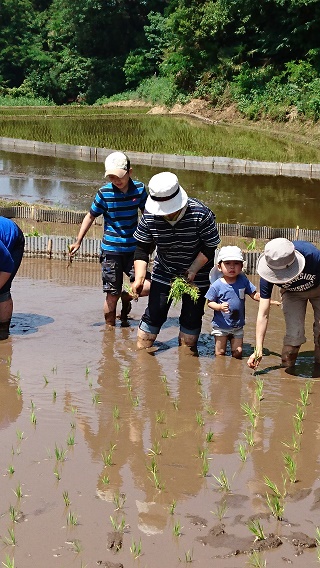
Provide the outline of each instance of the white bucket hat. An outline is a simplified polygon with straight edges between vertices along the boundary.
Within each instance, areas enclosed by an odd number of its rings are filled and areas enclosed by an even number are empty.
[[[187,204],[188,196],[184,189],[179,184],[177,176],[170,172],[162,172],[153,176],[150,180],[148,185],[149,189],[149,195],[146,204],[146,210],[153,215],[164,216],[178,211],[184,207]]]
[[[243,262],[244,261],[242,252],[240,248],[236,246],[223,246],[220,250],[218,254],[217,261],[218,265],[220,262],[227,261],[239,261]]]
[[[124,177],[124,176],[130,169],[130,161],[128,157],[124,153],[120,152],[114,152],[109,154],[105,160],[105,176],[114,175],[120,178]]]
[[[276,238],[267,243],[264,250],[264,253],[260,255],[257,265],[257,271],[259,275],[270,283],[282,284],[292,280],[301,273],[305,265],[305,258],[300,252],[296,250],[292,242],[285,238]]]

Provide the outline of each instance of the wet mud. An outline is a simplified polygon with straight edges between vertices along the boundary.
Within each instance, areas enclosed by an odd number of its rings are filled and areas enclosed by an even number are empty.
[[[0,508],[1,563],[13,558],[18,568],[109,567],[173,568],[186,564],[203,567],[236,568],[246,566],[258,558],[261,566],[276,568],[289,564],[297,567],[318,566],[316,542],[320,501],[319,463],[320,447],[319,418],[320,372],[313,364],[312,317],[308,310],[306,330],[308,341],[302,348],[296,367],[290,370],[280,368],[280,355],[284,325],[281,309],[273,305],[266,345],[266,354],[256,375],[246,366],[246,358],[252,353],[258,304],[248,299],[246,305],[247,318],[243,361],[233,360],[229,355],[216,360],[210,329],[211,314],[206,311],[199,343],[199,357],[191,356],[177,344],[179,307],[170,310],[168,319],[151,353],[136,350],[135,341],[139,317],[147,304],[145,298],[133,303],[128,327],[121,327],[119,320],[114,330],[105,330],[99,265],[75,263],[67,270],[67,262],[25,259],[13,287],[14,311],[9,339],[0,343],[0,369],[1,503]]]

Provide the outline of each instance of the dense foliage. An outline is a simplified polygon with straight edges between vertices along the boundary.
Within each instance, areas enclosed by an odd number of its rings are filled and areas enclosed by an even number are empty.
[[[298,116],[316,121],[320,118],[320,0],[195,0],[1,0],[0,19],[0,94],[2,102],[6,100],[52,102],[59,104],[74,101],[86,104],[100,103],[117,94],[127,91],[127,95],[171,105],[178,100],[184,102],[193,97],[204,98],[217,107],[233,104],[244,115],[253,119],[264,117],[284,121],[290,116]]]

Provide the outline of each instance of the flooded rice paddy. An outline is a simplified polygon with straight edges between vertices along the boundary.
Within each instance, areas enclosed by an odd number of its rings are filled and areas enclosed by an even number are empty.
[[[312,229],[319,229],[320,203],[319,197],[320,180],[256,175],[236,175],[178,170],[174,170],[181,184],[190,195],[204,201],[215,213],[218,222],[277,227],[296,227]],[[89,209],[96,191],[105,181],[103,164],[45,156],[0,151],[0,192],[2,199],[34,203],[85,211]],[[133,164],[133,177],[147,184],[152,176],[162,170],[158,168]]]
[[[156,568],[190,566],[233,568],[248,566],[317,566],[316,531],[319,521],[320,497],[319,468],[320,444],[319,423],[320,371],[314,368],[312,356],[312,317],[307,313],[307,342],[303,347],[294,374],[278,367],[284,326],[280,307],[273,306],[266,344],[268,351],[255,377],[244,361],[252,350],[257,303],[247,299],[247,320],[243,361],[214,357],[210,326],[211,314],[206,311],[199,343],[199,357],[191,357],[177,346],[179,308],[172,308],[152,353],[136,352],[135,339],[139,318],[145,307],[144,298],[133,304],[129,327],[106,331],[102,315],[103,298],[98,264],[74,263],[68,271],[64,262],[24,259],[13,288],[14,312],[9,340],[0,342],[1,436],[0,468],[1,512],[0,520],[1,560],[7,567],[10,558],[16,568],[125,567]]]

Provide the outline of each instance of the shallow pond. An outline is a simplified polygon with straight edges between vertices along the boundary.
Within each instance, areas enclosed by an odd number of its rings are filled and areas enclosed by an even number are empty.
[[[320,504],[319,460],[320,452],[319,419],[320,373],[313,367],[311,314],[307,314],[307,343],[303,346],[294,376],[279,367],[279,351],[284,327],[281,309],[273,305],[266,345],[269,351],[263,360],[260,373],[254,377],[244,361],[232,360],[229,356],[216,360],[213,354],[213,340],[210,334],[210,313],[206,312],[199,344],[199,357],[190,357],[178,345],[178,308],[172,308],[153,353],[136,352],[135,341],[138,322],[146,301],[134,302],[129,327],[106,332],[102,315],[103,298],[98,264],[74,263],[68,271],[64,262],[24,259],[13,289],[15,308],[10,338],[0,343],[1,430],[1,561],[14,557],[16,566],[26,568],[109,567],[174,568],[189,563],[198,567],[239,568],[249,565],[249,552],[262,545],[248,528],[249,519],[259,519],[265,535],[274,534],[259,558],[273,568],[279,568],[286,564],[304,568],[318,565],[315,540]],[[257,303],[248,299],[245,337],[245,360],[252,350]],[[280,489],[283,520],[276,520],[267,504],[266,494],[274,495],[265,482],[266,475]],[[297,465],[295,484],[286,469],[285,454],[289,454]],[[298,434],[295,415],[304,410]],[[254,410],[254,421],[250,421],[248,407]],[[307,402],[303,394],[311,389]]]
[[[234,223],[238,222],[247,225],[262,225],[274,227],[295,227],[319,229],[320,206],[320,180],[256,175],[249,176],[175,170],[181,184],[189,194],[202,200],[214,211],[218,222]],[[88,209],[97,190],[105,181],[103,164],[68,159],[0,151],[0,197],[10,200],[19,200],[31,203],[38,202],[48,205],[65,207],[84,211]],[[161,169],[144,166],[137,166],[133,164],[133,177],[147,183],[152,176]]]

